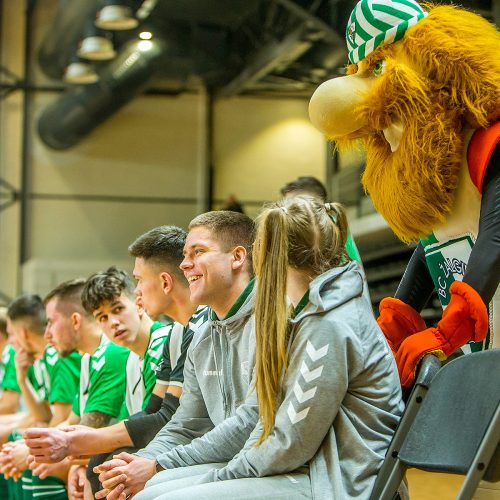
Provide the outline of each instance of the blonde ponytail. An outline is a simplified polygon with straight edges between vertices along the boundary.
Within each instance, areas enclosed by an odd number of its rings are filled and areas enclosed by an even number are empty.
[[[277,402],[281,377],[286,365],[286,354],[288,311],[286,292],[288,260],[288,243],[287,218],[285,211],[280,209],[272,209],[264,214],[259,220],[254,250],[254,266],[258,281],[255,309],[256,353],[256,388],[259,405],[259,413],[264,429],[256,446],[260,445],[269,435],[273,429],[277,407]]]
[[[290,314],[290,308],[287,304],[287,274],[290,267],[306,271],[311,280],[331,268],[343,264],[347,258],[345,247],[347,232],[347,221],[344,209],[338,203],[329,203],[324,206],[314,198],[301,196],[293,199],[284,200],[270,207],[266,207],[257,220],[257,231],[253,254],[255,273],[257,277],[257,284],[255,312],[256,350],[256,389],[259,406],[259,414],[263,429],[256,446],[260,445],[273,431],[281,387],[281,382],[287,367],[288,321]]]

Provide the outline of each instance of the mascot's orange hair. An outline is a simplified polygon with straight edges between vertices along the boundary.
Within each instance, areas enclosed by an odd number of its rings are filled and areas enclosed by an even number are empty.
[[[433,228],[444,222],[452,209],[453,198],[464,153],[464,129],[486,128],[500,118],[500,34],[494,26],[479,16],[451,6],[426,6],[430,14],[408,30],[400,42],[381,46],[362,62],[371,69],[379,61],[384,60],[384,70],[355,113],[359,113],[366,125],[362,139],[367,151],[367,163],[362,183],[371,196],[377,210],[382,214],[399,237],[406,242],[417,240],[430,234]],[[404,132],[399,148],[393,153],[381,130],[396,121],[401,122]],[[353,146],[353,141],[347,137],[337,142],[339,149]],[[358,65],[350,65],[347,73],[356,73]]]

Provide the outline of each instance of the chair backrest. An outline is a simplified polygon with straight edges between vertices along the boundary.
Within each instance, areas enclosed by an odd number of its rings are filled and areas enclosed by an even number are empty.
[[[416,417],[399,454],[400,460],[408,466],[428,470],[466,474],[470,467],[499,405],[500,399],[500,349],[494,349],[463,356],[445,365],[435,377],[422,407]]]
[[[412,425],[415,418],[421,407],[433,379],[441,367],[441,363],[437,357],[433,355],[426,355],[421,362],[418,369],[415,383],[408,398],[404,412],[400,422],[396,430],[387,453],[376,480],[369,500],[392,499],[395,495],[397,490],[404,476],[405,469],[398,460],[399,451]]]

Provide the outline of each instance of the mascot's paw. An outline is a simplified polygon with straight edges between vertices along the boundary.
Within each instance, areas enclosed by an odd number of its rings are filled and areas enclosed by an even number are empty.
[[[430,328],[410,336],[402,342],[395,356],[402,386],[407,390],[413,383],[417,364],[425,354],[430,353],[436,354],[442,361],[457,349],[461,347],[471,340],[476,342],[484,339],[488,330],[488,316],[486,307],[478,293],[466,283],[456,281],[450,286],[451,299],[441,319],[436,328]]]
[[[382,330],[393,352],[397,352],[402,342],[409,336],[426,329],[426,324],[418,312],[409,305],[398,299],[389,297],[384,299],[380,302],[379,309],[380,315],[376,321]]]
[[[438,324],[438,328],[449,344],[445,352],[447,356],[470,340],[475,342],[482,341],[486,336],[488,329],[488,314],[487,309],[479,294],[470,286],[466,283],[459,281],[455,281],[450,288],[451,298],[441,320]]]
[[[443,340],[439,335],[438,328],[428,328],[405,339],[395,355],[397,365],[401,383],[402,389],[409,389],[414,384],[416,369],[420,361],[426,354],[431,353],[437,356],[441,361],[447,358],[442,349]]]

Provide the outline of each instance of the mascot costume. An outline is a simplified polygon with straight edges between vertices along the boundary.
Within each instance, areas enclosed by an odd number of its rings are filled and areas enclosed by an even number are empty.
[[[500,346],[500,307],[498,287],[500,274],[500,145],[500,35],[494,26],[480,16],[452,6],[427,6],[425,10],[414,0],[360,0],[351,14],[346,33],[350,64],[346,76],[327,81],[318,88],[311,99],[309,110],[312,123],[342,150],[361,142],[366,150],[367,161],[362,181],[375,206],[403,242],[419,242],[394,297],[382,299],[378,321],[395,355],[403,388],[412,386],[417,364],[426,353],[434,353],[444,360],[459,347],[466,352]],[[443,308],[442,317],[436,327],[428,328],[419,313],[435,287]]]

